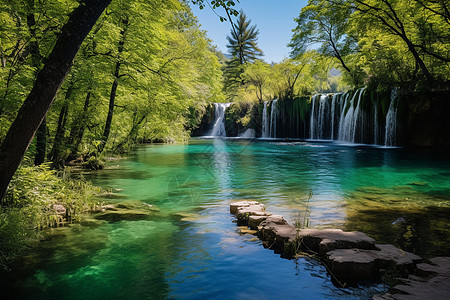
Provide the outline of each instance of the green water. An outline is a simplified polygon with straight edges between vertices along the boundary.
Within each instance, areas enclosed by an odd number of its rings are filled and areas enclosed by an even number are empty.
[[[383,286],[371,285],[348,289],[338,289],[331,283],[324,267],[312,259],[287,260],[262,247],[261,242],[249,235],[240,235],[229,211],[229,202],[236,199],[254,199],[265,204],[267,211],[284,215],[290,223],[309,221],[312,228],[338,228],[363,231],[381,243],[391,243],[425,257],[449,254],[450,246],[448,222],[450,215],[450,161],[446,154],[417,152],[404,150],[345,146],[329,143],[276,143],[235,140],[192,140],[188,145],[151,145],[142,147],[125,159],[110,161],[107,169],[84,175],[96,184],[115,192],[104,202],[131,205],[139,211],[148,213],[150,217],[133,220],[113,221],[98,220],[89,215],[83,223],[52,230],[38,248],[18,260],[12,272],[2,275],[0,287],[10,298],[32,299],[272,299],[276,297],[310,299],[366,299],[374,292],[383,290]]]

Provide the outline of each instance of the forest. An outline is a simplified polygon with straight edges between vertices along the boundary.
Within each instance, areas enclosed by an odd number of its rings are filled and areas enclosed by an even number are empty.
[[[319,93],[334,93],[366,87],[380,94],[396,86],[420,98],[436,90],[449,92],[450,72],[450,2],[446,0],[310,0],[298,13],[290,42],[290,57],[278,62],[265,62],[263,50],[258,46],[259,28],[239,7],[241,1],[223,0],[9,0],[0,2],[0,267],[7,269],[12,260],[37,243],[43,230],[79,221],[83,212],[94,210],[104,204],[98,196],[109,192],[71,172],[73,166],[94,170],[102,169],[108,161],[126,154],[143,143],[185,143],[200,125],[204,116],[214,103],[235,103],[231,110],[238,115],[237,122],[246,127],[251,117],[253,107],[275,98],[292,101]],[[191,11],[190,4],[217,14],[217,22],[229,23],[227,54],[218,50]]]

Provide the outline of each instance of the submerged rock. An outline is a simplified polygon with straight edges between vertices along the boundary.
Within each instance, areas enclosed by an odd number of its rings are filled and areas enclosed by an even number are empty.
[[[246,226],[238,226],[238,230],[241,235],[248,234],[254,235],[258,232],[255,230],[250,229]]]
[[[121,203],[113,205],[112,204],[106,205],[100,207],[100,212],[95,214],[93,218],[100,220],[105,220],[111,222],[125,221],[144,220],[150,218],[158,209],[155,207],[150,207],[140,202],[133,202],[129,202]]]
[[[372,298],[375,300],[398,300],[423,299],[444,300],[449,299],[450,291],[450,257],[437,257],[429,260],[429,263],[423,263],[417,264],[417,268],[416,275],[411,275],[406,279],[401,279],[402,283],[393,287],[389,293],[382,295],[377,295]]]
[[[108,211],[95,215],[95,218],[99,220],[105,220],[111,222],[127,221],[144,220],[150,218],[151,214],[148,212],[144,212],[136,210],[121,210],[117,211]]]
[[[337,249],[326,253],[327,257],[326,262],[331,272],[341,283],[345,282],[350,283],[356,282],[362,280],[368,280],[379,279],[382,271],[389,270],[394,270],[399,275],[406,275],[413,271],[414,264],[422,259],[418,256],[401,250],[392,245],[380,245],[376,245],[377,250],[367,250],[354,248],[350,249]]]

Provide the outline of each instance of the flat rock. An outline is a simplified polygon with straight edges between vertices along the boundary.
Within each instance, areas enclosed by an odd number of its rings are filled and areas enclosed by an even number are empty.
[[[248,226],[248,221],[250,216],[266,216],[265,210],[265,206],[262,204],[255,204],[243,207],[238,207],[237,210],[236,214],[238,225],[243,225]]]
[[[248,207],[251,205],[259,205],[260,203],[256,201],[248,200],[240,200],[242,201],[237,201],[230,204],[230,213],[232,214],[236,214],[238,210],[238,208],[244,207]]]
[[[408,279],[402,279],[402,283],[394,287],[391,292],[383,295],[377,295],[372,298],[375,300],[410,300],[421,299],[446,300],[450,298],[450,257],[439,257],[428,260],[431,262],[429,263],[421,263],[417,265],[417,274],[425,274],[427,277],[421,277],[413,275],[409,276]]]
[[[360,232],[355,231],[351,232],[345,232],[339,229],[301,229],[298,236],[302,247],[305,251],[309,251],[319,253],[319,255],[324,256],[328,252],[335,249],[349,249],[353,248],[371,250],[375,250],[375,240]]]
[[[381,251],[370,252],[377,255],[376,259],[377,259],[379,264],[379,268],[383,269],[396,268],[396,271],[405,271],[412,272],[413,267],[416,263],[421,261],[423,259],[416,255],[402,250],[392,245],[388,244],[376,244],[376,248]]]
[[[269,248],[274,250],[284,255],[285,256],[289,257],[295,254],[297,232],[298,232],[297,228],[288,224],[283,218],[277,218],[271,221],[270,217],[260,223],[258,227],[258,237],[262,240],[266,242],[265,245]]]
[[[423,263],[417,264],[417,272],[416,270],[417,275],[424,277],[430,277],[434,276],[438,274],[444,275],[450,277],[450,257],[438,257],[429,259],[429,263]]]
[[[380,277],[380,270],[394,270],[401,275],[409,274],[412,270],[415,262],[420,261],[420,257],[397,248],[392,245],[378,245],[377,243],[376,248],[380,250],[367,250],[354,248],[352,249],[336,249],[328,252],[326,262],[332,274],[341,282],[354,282],[362,280],[377,279]]]
[[[268,213],[264,213],[266,214],[262,216],[257,215],[253,215],[249,216],[248,221],[248,226],[251,228],[256,230],[258,227],[263,221],[268,220],[268,222],[272,222],[278,224],[287,224],[287,221],[280,215],[272,215]]]

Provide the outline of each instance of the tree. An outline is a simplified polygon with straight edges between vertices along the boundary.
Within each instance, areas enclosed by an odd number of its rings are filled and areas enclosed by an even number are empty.
[[[241,10],[236,24],[233,25],[231,32],[231,36],[227,36],[227,40],[229,44],[227,46],[231,55],[234,57],[238,58],[240,64],[242,65],[247,62],[252,62],[262,56],[263,54],[257,45],[257,41],[259,33],[259,30],[256,29],[256,25],[250,26],[251,20],[247,20],[247,17],[243,11]]]
[[[423,59],[417,50],[409,36],[405,22],[407,13],[406,9],[399,9],[399,4],[389,0],[374,1],[368,0],[357,0],[352,2],[352,8],[358,12],[360,12],[360,16],[371,24],[385,29],[388,33],[399,37],[406,45],[408,50],[412,55],[416,63],[422,71],[424,76],[429,80],[434,79],[427,67]]]
[[[296,28],[293,30],[294,34],[289,45],[292,49],[291,54],[294,58],[306,52],[310,46],[319,45],[318,51],[323,54],[335,57],[340,63],[343,69],[351,74],[352,71],[346,61],[346,56],[357,51],[357,44],[355,39],[348,33],[349,19],[351,12],[350,8],[340,5],[335,5],[330,3],[326,0],[309,0],[308,5],[303,8],[298,16],[295,20],[297,24]]]
[[[255,89],[256,96],[259,102],[263,102],[263,96],[265,89],[266,89],[271,77],[271,69],[270,65],[262,61],[258,60],[253,63],[249,64],[242,75],[242,77],[247,84],[253,86]]]
[[[227,38],[228,43],[227,47],[232,57],[230,61],[227,62],[224,73],[225,77],[225,88],[232,89],[242,84],[241,74],[244,72],[245,67],[245,63],[250,63],[261,57],[263,54],[257,45],[257,39],[260,31],[256,29],[256,25],[251,25],[251,20],[247,20],[247,17],[241,9],[236,24],[232,23],[232,29],[230,34]]]
[[[63,81],[82,42],[111,0],[86,0],[75,9],[62,29],[59,37],[45,65],[37,76],[36,81],[30,93],[21,107],[0,148],[0,200],[4,197],[8,185],[13,175],[17,169],[36,131],[46,114],[60,86]]]
[[[38,128],[47,113],[60,86],[69,70],[75,56],[83,41],[88,34],[99,17],[112,0],[85,0],[80,2],[79,6],[73,10],[64,26],[57,33],[58,37],[42,69],[38,74],[31,90],[26,98],[0,147],[0,200],[4,197],[9,182],[20,163]],[[231,8],[235,1],[225,0],[219,0],[212,3],[213,8],[224,7],[229,19],[238,12]],[[204,0],[192,1],[203,7]],[[5,57],[3,47],[1,55],[2,62]],[[221,20],[226,19],[221,16]],[[21,48],[20,44],[16,48]]]
[[[306,94],[319,91],[327,84],[327,75],[329,70],[329,66],[327,66],[327,60],[321,55],[315,51],[308,51],[293,59],[285,59],[281,62],[273,66],[272,83],[275,95],[280,98],[293,100],[293,99],[300,94]]]
[[[450,25],[448,21],[448,1],[424,1],[420,0],[406,1],[382,0],[354,0],[350,1],[340,0],[328,0],[331,4],[342,7],[347,7],[353,11],[352,15],[353,31],[357,32],[362,46],[370,44],[380,45],[378,51],[395,51],[397,63],[401,69],[413,64],[413,69],[409,74],[410,80],[423,78],[429,81],[435,81],[440,75],[444,79],[448,73],[450,59],[448,50],[450,46]],[[363,52],[374,52],[368,45]]]

